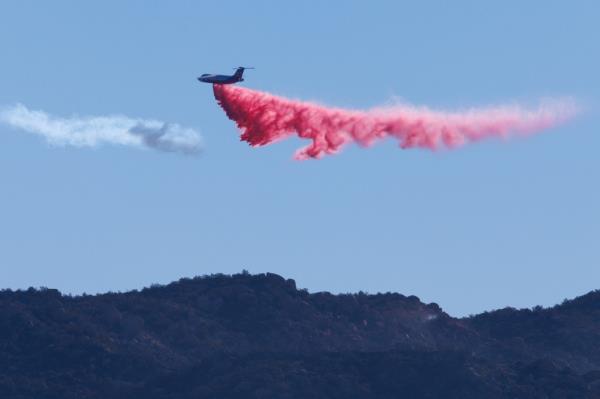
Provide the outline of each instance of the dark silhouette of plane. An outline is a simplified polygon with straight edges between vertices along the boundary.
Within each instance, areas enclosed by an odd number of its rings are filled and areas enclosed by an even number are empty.
[[[239,82],[244,81],[243,77],[242,77],[244,70],[249,69],[255,69],[251,67],[238,67],[233,75],[226,75],[204,74],[197,78],[200,82],[216,84],[233,84]]]

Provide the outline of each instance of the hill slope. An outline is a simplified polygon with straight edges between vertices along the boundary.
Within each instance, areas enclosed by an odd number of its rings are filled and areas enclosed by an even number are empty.
[[[600,398],[600,293],[594,292],[550,309],[523,310],[505,309],[464,319],[451,318],[435,304],[424,304],[417,298],[398,294],[352,295],[313,294],[297,289],[294,282],[273,274],[257,275],[240,274],[183,279],[173,284],[124,293],[74,297],[64,296],[54,289],[0,292],[0,397],[21,398],[104,398],[133,397],[156,398],[431,398]]]

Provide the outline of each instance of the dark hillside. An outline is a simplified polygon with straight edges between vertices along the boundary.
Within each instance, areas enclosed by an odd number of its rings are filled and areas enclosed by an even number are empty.
[[[595,292],[550,309],[522,310],[506,309],[459,320],[446,315],[436,304],[423,304],[417,297],[394,294],[347,294],[311,293],[297,289],[294,282],[273,274],[185,278],[175,283],[125,293],[70,297],[50,289],[0,292],[0,398],[102,398],[133,397],[156,398],[406,398],[600,398],[600,349],[600,297]]]
[[[595,291],[551,308],[539,308],[518,310],[510,308],[484,313],[465,320],[469,326],[487,338],[500,342],[503,348],[500,352],[506,355],[510,353],[514,356],[519,356],[531,359],[545,357],[551,358],[563,365],[583,372],[592,370],[600,369],[600,291]]]

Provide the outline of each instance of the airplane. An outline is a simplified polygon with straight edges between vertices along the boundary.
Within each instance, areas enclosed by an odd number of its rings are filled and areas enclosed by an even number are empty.
[[[238,67],[233,75],[222,75],[208,74],[204,74],[197,78],[200,82],[216,84],[233,84],[239,82],[244,81],[243,77],[242,77],[244,70],[249,69],[255,69],[251,67]]]

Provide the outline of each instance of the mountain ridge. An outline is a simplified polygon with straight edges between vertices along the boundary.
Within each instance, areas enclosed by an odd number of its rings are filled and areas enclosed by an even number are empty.
[[[558,397],[600,397],[600,291],[594,291],[550,308],[517,309],[507,308],[463,318],[449,316],[435,303],[425,304],[417,297],[395,293],[365,294],[335,294],[298,290],[294,281],[272,273],[251,275],[246,272],[230,276],[221,274],[191,278],[122,293],[70,296],[53,289],[4,290],[0,292],[0,377],[0,392],[21,398],[60,397],[117,397],[131,395],[160,398],[181,397],[352,397],[347,389],[354,389],[359,398],[392,397],[398,389],[409,390],[415,399],[443,392],[446,397]],[[440,384],[411,383],[407,376],[417,368],[426,376],[437,375]],[[323,395],[327,384],[345,386]],[[405,379],[389,370],[406,370]],[[192,379],[191,385],[182,383],[186,376]],[[205,382],[203,375],[211,375],[215,378]],[[44,396],[46,392],[61,392],[54,396]],[[190,388],[186,392],[177,391],[183,386]],[[381,375],[370,373],[380,367]],[[294,386],[281,381],[297,381]],[[300,388],[309,385],[314,392]]]

